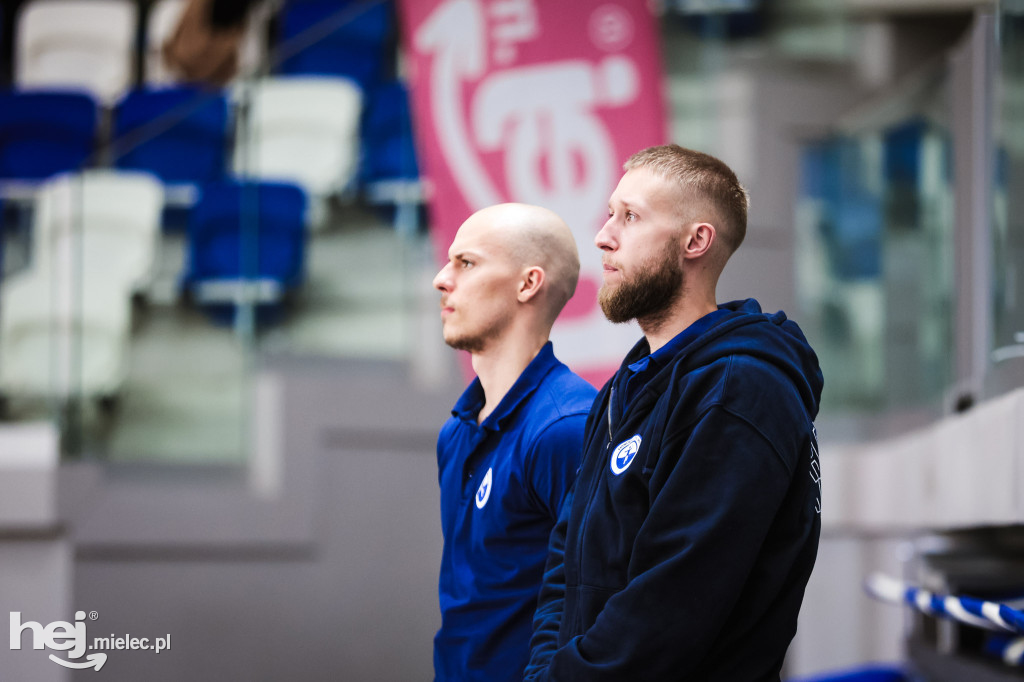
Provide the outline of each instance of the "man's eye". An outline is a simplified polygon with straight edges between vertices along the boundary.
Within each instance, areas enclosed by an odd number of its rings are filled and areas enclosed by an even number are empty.
[[[461,268],[465,269],[469,268],[473,266],[473,262],[472,261],[464,260],[464,259],[460,261]]]
[[[637,215],[631,211],[627,211],[626,214],[626,220],[630,222],[634,221],[637,219]]]

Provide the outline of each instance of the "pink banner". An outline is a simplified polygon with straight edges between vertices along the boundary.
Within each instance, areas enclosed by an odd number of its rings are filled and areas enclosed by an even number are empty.
[[[443,263],[457,228],[473,211],[497,203],[515,201],[542,205],[559,213],[572,228],[580,250],[582,267],[579,287],[551,333],[558,357],[598,385],[611,375],[640,333],[635,324],[613,326],[605,320],[596,301],[602,270],[594,236],[607,218],[607,201],[621,175],[621,165],[632,152],[667,140],[657,25],[647,0],[401,0],[415,122],[436,244]]]

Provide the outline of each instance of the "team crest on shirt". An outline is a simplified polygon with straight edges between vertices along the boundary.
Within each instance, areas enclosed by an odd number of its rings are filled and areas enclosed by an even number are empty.
[[[492,486],[492,468],[489,467],[475,495],[475,504],[478,509],[482,509],[488,502]]]
[[[631,464],[635,457],[639,449],[642,439],[641,435],[637,434],[631,438],[621,443],[613,450],[610,461],[610,468],[613,474],[618,475],[622,474]]]

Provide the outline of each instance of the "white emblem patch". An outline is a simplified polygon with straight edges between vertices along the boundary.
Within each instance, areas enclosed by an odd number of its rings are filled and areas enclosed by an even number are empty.
[[[478,509],[482,509],[486,504],[488,502],[491,491],[492,483],[492,468],[489,468],[486,473],[479,487],[475,496],[475,504]]]
[[[610,461],[610,467],[613,474],[618,475],[622,474],[630,465],[638,451],[643,438],[638,434],[619,444],[612,453]]]

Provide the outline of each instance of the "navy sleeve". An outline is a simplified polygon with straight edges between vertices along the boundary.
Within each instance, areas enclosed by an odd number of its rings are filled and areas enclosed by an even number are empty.
[[[537,502],[549,514],[552,524],[558,519],[566,496],[576,478],[582,454],[586,414],[575,414],[561,418],[547,426],[537,437],[530,456],[528,477],[531,492]]]
[[[666,438],[650,479],[650,509],[633,545],[626,587],[609,598],[591,627],[552,654],[548,668],[535,676],[535,680],[587,680],[593,682],[624,680],[700,679],[700,664],[724,628],[756,561],[760,549],[790,483],[791,472],[767,439],[749,422],[717,406],[703,415],[687,435]]]
[[[524,671],[524,681],[529,682],[539,677],[545,670],[556,649],[565,593],[564,553],[567,523],[575,489],[575,483],[571,490],[566,494],[562,509],[549,541],[549,550],[537,607],[533,621],[533,633],[530,643],[530,660]]]

